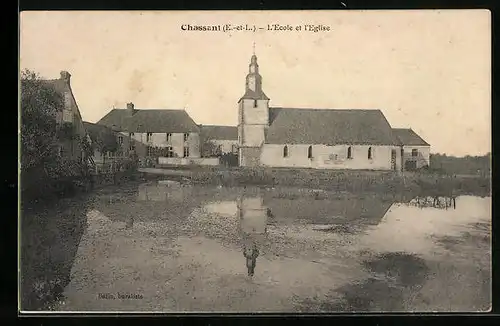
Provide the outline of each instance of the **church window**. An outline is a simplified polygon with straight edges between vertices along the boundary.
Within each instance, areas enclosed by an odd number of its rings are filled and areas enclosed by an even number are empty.
[[[169,141],[171,141],[172,135],[171,133],[167,133],[166,135],[166,139],[167,143]]]
[[[184,147],[183,156],[185,157],[189,157],[189,147]]]
[[[308,149],[308,157],[310,160],[313,156],[312,155],[312,146],[309,146]]]
[[[352,159],[352,149],[350,145],[347,150],[347,157],[348,159]]]
[[[283,157],[288,157],[288,147],[285,145],[283,149]]]
[[[368,159],[372,159],[372,147],[369,147],[368,150]]]
[[[148,132],[147,135],[147,142],[151,141],[152,139],[152,133]]]
[[[256,108],[257,106],[257,100],[254,100],[253,107]]]
[[[189,133],[185,133],[184,136],[184,141],[187,141],[189,137]]]
[[[118,137],[118,142],[120,145],[123,144],[123,137],[121,136]]]

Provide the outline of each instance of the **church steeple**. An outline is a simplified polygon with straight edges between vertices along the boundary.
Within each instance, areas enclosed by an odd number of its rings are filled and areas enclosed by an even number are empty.
[[[259,66],[257,61],[257,57],[255,53],[255,43],[254,46],[254,52],[251,58],[249,66],[249,71],[246,77],[245,93],[242,99],[267,100],[269,99],[264,93],[262,89],[262,77],[259,72]]]
[[[246,77],[245,92],[243,96],[238,102],[238,132],[239,166],[259,166],[262,145],[265,143],[266,131],[269,126],[269,99],[264,93],[262,89],[262,78],[259,72],[259,66],[257,62],[257,58],[255,51],[251,57],[248,73]]]

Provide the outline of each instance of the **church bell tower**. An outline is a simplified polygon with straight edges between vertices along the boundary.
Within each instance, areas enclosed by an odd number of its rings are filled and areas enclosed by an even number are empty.
[[[246,77],[245,89],[245,93],[238,102],[239,112],[238,128],[239,166],[256,166],[260,165],[260,160],[261,148],[265,141],[265,134],[269,124],[269,99],[262,90],[262,77],[259,72],[259,66],[257,62],[257,57],[254,52],[251,58],[248,73]]]

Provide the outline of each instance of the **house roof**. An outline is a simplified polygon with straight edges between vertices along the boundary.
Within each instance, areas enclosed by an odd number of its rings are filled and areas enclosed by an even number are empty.
[[[400,143],[398,138],[394,136],[392,129],[382,112],[378,110],[350,109],[315,109],[281,108],[276,107],[269,109],[269,116],[270,126],[267,131],[266,136],[266,143],[275,144],[323,144],[327,145],[342,144],[352,144],[391,145],[399,145]]]
[[[430,145],[411,129],[399,128],[393,128],[393,132],[403,145],[416,146],[430,146]]]
[[[231,126],[211,125],[201,125],[201,136],[207,139],[230,140],[238,140],[238,131],[236,126]]]
[[[131,117],[129,111],[125,109],[113,109],[97,123],[122,131],[135,132],[151,132],[155,133],[166,132],[174,133],[191,132],[199,132],[199,128],[186,111],[182,110],[152,109],[135,109],[134,113]]]

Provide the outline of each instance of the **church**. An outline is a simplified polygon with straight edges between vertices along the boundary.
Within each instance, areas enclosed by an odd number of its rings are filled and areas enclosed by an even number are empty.
[[[388,170],[400,171],[421,168],[429,165],[430,145],[411,129],[393,129],[385,117],[381,110],[351,109],[312,109],[273,107],[269,106],[270,99],[263,91],[262,77],[259,72],[257,56],[253,53],[249,66],[249,71],[246,77],[245,92],[238,102],[238,153],[240,166],[251,167],[263,166],[274,167],[331,169]]]

